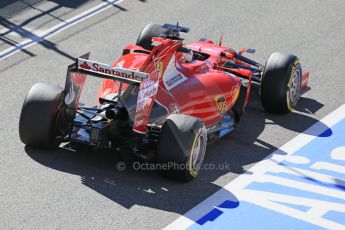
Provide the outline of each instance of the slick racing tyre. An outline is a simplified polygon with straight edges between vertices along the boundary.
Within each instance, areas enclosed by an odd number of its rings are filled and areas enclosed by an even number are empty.
[[[184,182],[189,181],[196,177],[202,165],[206,150],[207,138],[207,132],[204,123],[199,119],[187,115],[177,114],[172,114],[167,119],[163,125],[160,136],[158,147],[157,156],[156,155],[157,168],[163,176]]]
[[[63,97],[62,90],[60,87],[49,84],[41,83],[37,83],[31,88],[26,97],[23,104],[20,116],[19,125],[19,132],[20,138],[23,143],[31,146],[48,148],[57,147],[59,143],[56,139],[57,133],[57,117],[61,108]]]
[[[136,45],[140,46],[145,49],[150,50],[154,49],[153,48],[152,43],[152,38],[154,37],[158,37],[163,34],[167,34],[168,30],[162,27],[161,25],[157,24],[148,24],[142,31],[137,40]]]
[[[261,88],[261,99],[264,109],[268,112],[272,113],[285,114],[292,111],[292,109],[296,106],[301,94],[302,70],[301,65],[299,60],[296,56],[289,54],[284,54],[276,52],[271,55],[268,60],[265,66],[262,77]]]

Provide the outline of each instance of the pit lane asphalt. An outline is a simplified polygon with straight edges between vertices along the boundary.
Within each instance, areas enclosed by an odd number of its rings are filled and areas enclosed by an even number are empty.
[[[345,92],[343,70],[345,55],[345,1],[339,1],[216,1],[177,1],[127,1],[68,29],[48,39],[50,46],[37,44],[27,49],[32,55],[22,51],[0,62],[0,138],[1,142],[0,163],[0,229],[111,229],[118,228],[143,229],[162,228],[245,171],[249,167],[259,161],[324,116],[345,103]],[[159,177],[155,172],[128,170],[122,172],[116,171],[116,163],[122,160],[118,155],[100,152],[73,152],[61,149],[53,153],[25,147],[20,141],[18,135],[18,120],[22,103],[27,92],[34,83],[42,81],[64,85],[66,66],[71,63],[70,57],[76,57],[88,51],[92,52],[91,59],[106,63],[110,63],[121,54],[122,47],[129,43],[134,43],[141,29],[148,23],[176,22],[191,27],[190,33],[185,36],[187,41],[207,36],[216,40],[223,31],[223,43],[238,49],[244,47],[252,47],[257,49],[255,59],[263,63],[273,51],[278,51],[295,53],[301,60],[303,69],[311,72],[310,84],[311,90],[304,95],[296,111],[286,116],[273,116],[264,112],[257,97],[253,96],[246,113],[235,132],[208,147],[205,163],[218,165],[227,162],[231,169],[202,171],[197,179],[189,183],[182,184]],[[91,98],[91,90],[87,90],[85,97]]]

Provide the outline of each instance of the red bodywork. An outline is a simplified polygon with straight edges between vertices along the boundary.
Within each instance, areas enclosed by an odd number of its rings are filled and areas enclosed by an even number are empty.
[[[204,42],[196,42],[186,45],[190,49],[210,55],[207,59],[202,61],[196,60],[190,63],[187,63],[182,53],[176,50],[183,45],[182,42],[175,42],[169,39],[164,40],[156,38],[161,43],[153,49],[151,53],[147,52],[142,47],[134,45],[130,45],[125,48],[126,54],[113,63],[113,67],[120,67],[137,70],[144,72],[151,73],[156,72],[158,75],[159,86],[155,100],[158,103],[163,106],[171,113],[180,113],[190,115],[202,119],[207,127],[219,123],[226,112],[230,110],[238,98],[241,82],[239,78],[223,71],[219,67],[223,64],[224,54],[228,53],[229,49],[221,46],[215,45],[212,41],[208,40]],[[98,97],[104,97],[108,94],[117,93],[119,86],[119,82],[108,79],[103,81],[99,93]],[[244,69],[235,69],[242,72],[250,78],[251,72]],[[124,84],[122,89],[127,89]]]

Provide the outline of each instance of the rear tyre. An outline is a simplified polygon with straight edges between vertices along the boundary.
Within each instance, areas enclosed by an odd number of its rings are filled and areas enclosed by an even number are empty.
[[[289,54],[284,54],[276,52],[271,55],[268,60],[265,66],[262,77],[261,88],[261,98],[264,109],[268,112],[272,113],[285,114],[292,111],[292,109],[296,106],[300,96],[301,92],[302,70],[301,65],[299,60],[296,56]]]
[[[154,37],[158,37],[163,34],[166,35],[168,32],[169,31],[161,26],[162,25],[156,24],[148,24],[142,31],[137,40],[136,45],[140,46],[145,49],[150,50],[154,49],[153,48],[152,44],[151,46],[153,36]]]
[[[58,134],[57,123],[57,118],[60,111],[63,100],[62,88],[50,84],[42,83],[37,83],[31,88],[26,97],[23,104],[20,116],[19,125],[19,133],[21,141],[25,144],[37,147],[42,147],[46,148],[57,147],[59,143],[56,138]]]
[[[206,128],[202,120],[187,115],[177,114],[172,114],[167,119],[163,125],[161,132],[156,159],[158,164],[157,167],[163,176],[171,178],[176,180],[185,182],[191,180],[197,176],[202,165],[206,150],[207,138],[207,133]]]

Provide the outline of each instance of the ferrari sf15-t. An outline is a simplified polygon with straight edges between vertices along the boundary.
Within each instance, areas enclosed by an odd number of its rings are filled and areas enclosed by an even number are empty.
[[[247,104],[252,85],[260,86],[260,95],[263,107],[267,112],[284,114],[290,112],[296,105],[302,92],[306,90],[309,74],[303,73],[299,59],[292,54],[273,53],[264,65],[245,57],[243,53],[254,53],[254,49],[244,48],[238,52],[233,49],[205,38],[186,44],[180,34],[189,32],[189,28],[168,24],[161,25],[149,24],[141,32],[136,43],[123,48],[123,55],[111,65],[89,60],[89,53],[80,57],[68,67],[66,81],[64,89],[54,85],[43,83],[37,83],[29,91],[23,104],[19,124],[20,139],[25,144],[38,147],[57,147],[63,142],[77,143],[95,148],[104,148],[132,155],[148,161],[152,161],[161,166],[159,171],[165,176],[184,181],[190,180],[197,176],[204,159],[207,144],[231,132],[239,121]],[[103,78],[94,107],[84,107],[79,101],[82,90],[87,76]],[[239,96],[241,88],[245,90],[243,96]]]

